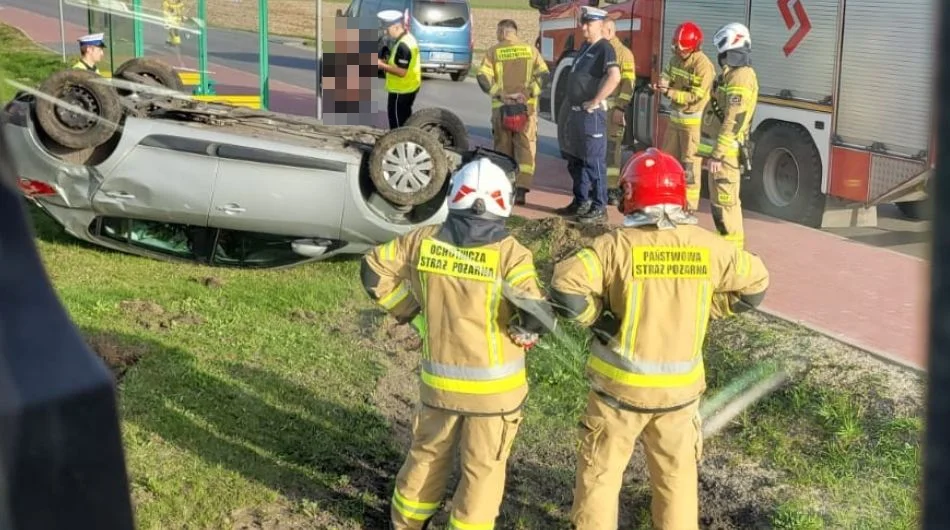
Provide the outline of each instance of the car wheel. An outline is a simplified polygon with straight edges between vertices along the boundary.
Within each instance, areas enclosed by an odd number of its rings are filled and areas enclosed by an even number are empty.
[[[107,141],[116,131],[122,115],[122,109],[118,95],[112,87],[102,82],[102,78],[93,72],[71,69],[54,73],[41,84],[39,91],[51,97],[38,98],[36,104],[36,113],[38,124],[49,138],[63,147],[74,149],[85,149],[99,146]]]
[[[414,206],[422,204],[431,199],[440,191],[447,177],[447,161],[442,147],[433,135],[417,128],[404,126],[400,128],[390,131],[377,140],[370,155],[368,169],[370,178],[380,196],[399,206]]]
[[[122,64],[114,73],[114,77],[134,82],[145,84],[149,81],[153,81],[166,88],[184,93],[185,88],[181,80],[172,67],[158,60],[140,57],[131,59]],[[124,95],[120,88],[119,93]]]
[[[461,82],[467,79],[468,75],[468,71],[458,71],[450,73],[451,80],[455,82]]]
[[[420,128],[434,135],[445,148],[463,151],[469,150],[469,139],[467,130],[461,119],[453,113],[445,109],[439,108],[426,108],[413,113],[403,126]]]

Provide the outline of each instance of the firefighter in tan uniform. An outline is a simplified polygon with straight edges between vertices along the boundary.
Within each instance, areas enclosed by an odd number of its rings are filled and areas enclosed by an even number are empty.
[[[739,248],[743,248],[744,242],[743,222],[739,195],[742,169],[749,162],[744,150],[757,101],[759,91],[757,77],[750,60],[751,43],[749,31],[743,24],[731,23],[720,29],[713,38],[719,54],[718,59],[722,72],[715,82],[714,94],[704,114],[701,133],[700,154],[708,159],[707,163],[710,200],[713,218],[719,233]]]
[[[162,9],[165,22],[165,28],[168,33],[166,44],[173,46],[179,46],[181,43],[181,36],[178,28],[181,26],[184,20],[184,5],[182,0],[163,0],[162,5]]]
[[[710,93],[716,74],[714,65],[701,50],[703,39],[701,28],[693,22],[688,21],[679,25],[674,32],[671,45],[673,53],[661,76],[660,83],[652,87],[669,98],[671,105],[670,119],[662,144],[662,150],[678,158],[685,168],[687,180],[687,203],[692,212],[698,210],[701,189],[702,161],[699,156],[700,132],[703,112],[710,98]]]
[[[457,450],[461,452],[462,474],[453,498],[449,529],[492,528],[501,504],[506,480],[506,463],[522,418],[522,407],[527,395],[525,353],[547,329],[530,313],[521,312],[509,300],[516,297],[543,303],[531,252],[506,232],[505,221],[512,211],[512,188],[505,171],[484,157],[466,165],[455,175],[448,199],[450,212],[445,224],[421,227],[373,250],[363,261],[361,279],[370,297],[402,323],[411,322],[423,339],[420,390],[421,402],[412,421],[412,445],[397,478],[391,504],[391,527],[398,529],[422,529],[439,509]],[[553,322],[554,313],[541,306]]]
[[[492,98],[492,114],[491,119],[494,149],[513,157],[520,166],[516,181],[515,204],[526,204],[526,194],[530,190],[535,170],[537,135],[537,100],[543,83],[550,74],[547,66],[535,47],[518,38],[516,22],[510,19],[503,19],[497,25],[497,43],[486,52],[476,77],[481,89]]]
[[[698,529],[698,464],[703,443],[697,405],[706,388],[702,351],[709,318],[720,318],[753,308],[763,300],[770,278],[761,259],[728,243],[719,236],[697,225],[697,219],[687,210],[685,172],[675,157],[651,147],[627,163],[620,181],[625,194],[620,209],[625,215],[624,226],[593,240],[591,244],[556,266],[551,284],[551,296],[560,313],[595,332],[586,372],[591,385],[587,406],[580,422],[576,480],[571,520],[577,530],[616,529],[618,524],[618,499],[624,473],[638,438],[642,438],[652,489],[652,517],[655,528],[671,530]]]
[[[621,71],[620,83],[607,101],[609,107],[607,129],[608,140],[607,144],[607,167],[606,172],[608,192],[608,205],[618,205],[622,194],[618,186],[622,157],[623,147],[622,143],[626,125],[625,118],[628,107],[633,98],[635,79],[635,60],[632,51],[624,45],[616,35],[616,23],[614,19],[606,19],[604,26],[604,36],[613,48]]]

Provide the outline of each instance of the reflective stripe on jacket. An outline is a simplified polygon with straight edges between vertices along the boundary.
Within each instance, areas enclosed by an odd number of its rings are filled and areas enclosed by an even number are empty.
[[[415,230],[375,249],[366,256],[366,263],[380,279],[374,287],[367,287],[380,306],[403,321],[419,310],[425,319],[421,368],[421,400],[429,406],[468,413],[493,414],[507,413],[519,409],[527,394],[524,350],[512,342],[507,332],[508,324],[517,311],[502,295],[503,281],[529,298],[542,299],[531,252],[510,236],[497,243],[471,248],[458,248],[436,239],[440,226],[427,226]]]
[[[536,109],[538,97],[541,91],[539,76],[549,72],[548,68],[536,48],[515,38],[511,38],[502,41],[491,47],[484,55],[477,75],[484,78],[491,87],[488,94],[492,97],[492,109],[503,106],[501,98],[503,94],[523,93],[526,97],[526,104],[532,109]]]
[[[667,81],[670,88],[665,95],[670,99],[672,111],[690,115],[702,113],[711,96],[711,91],[715,77],[715,67],[706,55],[701,50],[691,54],[684,59],[674,53],[660,77]],[[676,122],[670,122],[685,125],[700,125],[700,119],[690,123]]]
[[[410,51],[410,62],[405,76],[402,77],[386,72],[385,77],[385,87],[387,92],[399,94],[411,93],[417,90],[421,87],[422,77],[419,46],[415,38],[407,32],[400,37],[392,47],[392,52],[389,57],[388,64],[395,67],[396,54],[395,52],[401,42],[406,44]]]
[[[722,298],[737,294],[752,295],[765,292],[770,278],[765,266],[757,256],[738,249],[715,233],[694,225],[683,225],[671,230],[659,230],[654,227],[622,228],[596,238],[591,245],[556,265],[551,285],[552,295],[560,300],[580,300],[579,305],[572,307],[573,320],[583,326],[593,326],[606,310],[616,317],[616,325],[606,333],[612,338],[606,346],[594,338],[587,367],[587,375],[595,389],[631,406],[649,410],[671,408],[696,400],[706,389],[702,352],[709,319],[727,316]]]
[[[700,155],[718,159],[738,157],[739,145],[745,141],[749,131],[757,101],[759,88],[756,74],[752,67],[745,66],[737,68],[726,68],[718,81],[714,97],[725,118],[721,121],[711,104],[707,106],[703,118],[701,137],[701,143],[698,149]]]
[[[616,58],[621,70],[621,78],[620,82],[613,92],[607,99],[611,107],[617,107],[624,108],[629,104],[633,97],[635,81],[635,62],[633,53],[616,36],[609,41],[615,52]]]

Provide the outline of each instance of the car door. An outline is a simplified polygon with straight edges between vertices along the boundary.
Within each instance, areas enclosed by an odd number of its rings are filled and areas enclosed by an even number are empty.
[[[221,144],[217,150],[219,161],[218,175],[214,188],[209,223],[214,228],[305,237],[339,238],[348,177],[346,163],[312,156],[299,155],[273,149]]]
[[[151,220],[193,226],[207,226],[218,161],[212,154],[210,142],[167,135],[152,135],[146,137],[125,156],[106,177],[92,198],[93,208],[101,216],[106,217]]]

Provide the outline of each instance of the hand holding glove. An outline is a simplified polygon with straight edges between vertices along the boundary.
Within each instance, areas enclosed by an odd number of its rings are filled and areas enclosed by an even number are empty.
[[[511,324],[508,328],[509,338],[517,345],[524,348],[527,351],[536,345],[539,339],[539,335],[528,331],[515,324]]]

